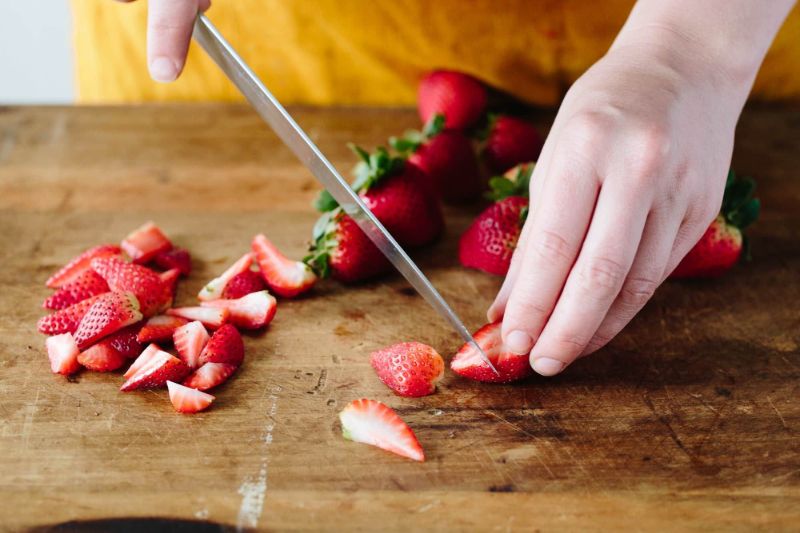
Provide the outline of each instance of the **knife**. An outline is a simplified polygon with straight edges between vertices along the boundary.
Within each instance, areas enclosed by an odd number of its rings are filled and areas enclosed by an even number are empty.
[[[459,318],[427,278],[328,160],[255,74],[230,45],[206,16],[200,12],[196,20],[193,37],[234,84],[278,136],[292,151],[341,206],[345,213],[351,217],[385,256],[427,302],[455,328],[464,341],[475,346],[482,360],[498,375],[496,369]]]

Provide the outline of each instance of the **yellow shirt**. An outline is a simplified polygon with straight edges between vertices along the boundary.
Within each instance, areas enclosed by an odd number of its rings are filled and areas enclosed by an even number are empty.
[[[216,0],[207,14],[281,101],[286,103],[395,105],[415,103],[417,81],[424,72],[438,67],[465,71],[534,104],[554,105],[569,85],[606,51],[633,6],[633,0],[365,0]],[[160,101],[240,100],[240,95],[196,45],[191,48],[186,68],[177,83],[157,84],[148,77],[145,54],[146,1],[122,4],[108,0],[72,0],[79,101],[84,103]],[[800,7],[795,7],[777,37],[757,78],[753,93],[756,98],[800,101]]]

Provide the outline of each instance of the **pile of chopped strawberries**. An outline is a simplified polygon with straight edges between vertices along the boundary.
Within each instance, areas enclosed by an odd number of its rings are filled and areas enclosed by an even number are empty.
[[[261,234],[252,240],[252,248],[223,273],[205,285],[198,295],[199,306],[172,307],[179,279],[191,273],[191,257],[188,251],[174,246],[158,226],[150,222],[128,235],[119,245],[96,246],[80,254],[48,279],[46,285],[56,291],[44,301],[43,307],[55,311],[39,319],[38,330],[47,335],[46,346],[52,372],[69,376],[83,369],[98,372],[115,371],[130,363],[123,376],[122,392],[166,387],[174,408],[183,414],[205,410],[215,399],[208,391],[226,382],[244,362],[245,347],[239,330],[264,329],[276,315],[277,301],[269,292],[288,298],[298,296],[314,286],[317,278],[305,263],[288,260]],[[162,348],[172,344],[175,354]]]

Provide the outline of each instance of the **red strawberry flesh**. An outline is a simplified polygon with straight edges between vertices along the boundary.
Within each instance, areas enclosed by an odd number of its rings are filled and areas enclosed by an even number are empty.
[[[204,410],[209,407],[216,397],[204,392],[178,384],[169,379],[166,383],[168,390],[171,403],[177,412],[184,413],[195,413]]]
[[[46,343],[47,352],[51,367],[52,372],[64,375],[70,375],[78,371],[81,367],[78,361],[79,349],[71,333],[62,333],[64,334],[55,335],[47,338]]]
[[[533,373],[528,355],[521,355],[513,353],[504,346],[501,336],[501,322],[496,322],[485,325],[472,336],[484,352],[498,372],[497,374],[484,362],[475,346],[471,343],[466,343],[455,355],[450,363],[451,370],[464,377],[477,381],[497,383],[507,383],[519,380],[529,376]]]
[[[197,320],[201,322],[208,328],[215,329],[229,321],[230,313],[227,309],[195,306],[196,307],[185,307],[168,309],[166,315],[183,318],[189,321]]]
[[[75,340],[80,350],[84,349],[99,340],[127,326],[138,322],[143,318],[139,308],[139,304],[135,296],[128,292],[110,292],[99,296],[97,300],[93,303],[81,320],[75,333]]]
[[[235,365],[223,363],[212,363],[206,363],[196,370],[184,380],[183,385],[192,388],[204,391],[216,387],[223,383],[239,368]]]
[[[182,361],[176,357],[166,352],[158,351],[132,375],[127,380],[119,390],[126,392],[134,390],[158,388],[165,386],[167,381],[180,381],[190,373],[191,369]]]
[[[84,271],[89,269],[91,260],[96,257],[100,257],[119,256],[121,249],[114,245],[100,245],[87,250],[71,260],[63,267],[49,278],[46,283],[47,287],[53,288],[57,288],[66,284],[80,276]]]
[[[63,285],[53,294],[44,301],[43,306],[44,308],[57,310],[62,309],[91,297],[109,291],[109,287],[104,279],[91,269],[87,269],[77,277],[71,281]]]
[[[291,260],[284,256],[262,233],[255,236],[252,242],[252,249],[259,265],[261,274],[268,287],[279,296],[286,298],[293,298],[309,290],[316,283],[317,277],[308,265],[300,261]]]
[[[172,249],[172,244],[157,225],[152,222],[148,222],[131,233],[121,242],[121,249],[136,263],[143,264],[148,262],[160,253]]]
[[[244,345],[240,334],[236,328],[229,324],[225,324],[213,333],[203,350],[200,356],[200,365],[210,362],[223,363],[239,366],[242,362],[244,357]]]
[[[192,321],[178,328],[174,331],[173,338],[174,344],[179,356],[190,368],[194,369],[199,366],[199,362],[200,354],[210,338],[205,328],[201,322],[197,321]]]
[[[430,346],[417,342],[403,342],[373,352],[370,357],[370,361],[379,378],[390,388],[400,395],[410,397],[418,397],[431,394],[435,391],[437,382],[442,378],[444,371],[444,362],[441,356]]]
[[[272,320],[276,313],[277,303],[275,298],[269,294],[265,289],[258,292],[249,294],[238,299],[232,300],[221,299],[200,303],[204,307],[209,307],[227,309],[230,314],[230,322],[234,325],[243,329],[259,329],[268,325]]]
[[[389,407],[379,401],[365,399],[351,401],[339,414],[343,435],[346,439],[375,446],[404,457],[417,461],[425,461],[424,453],[414,433],[402,419]]]

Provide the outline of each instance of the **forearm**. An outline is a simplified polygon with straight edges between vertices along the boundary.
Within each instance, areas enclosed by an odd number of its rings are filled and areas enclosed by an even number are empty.
[[[616,50],[629,46],[652,46],[669,52],[674,63],[708,77],[722,89],[729,90],[743,104],[771,42],[796,0],[639,0],[611,48]]]

